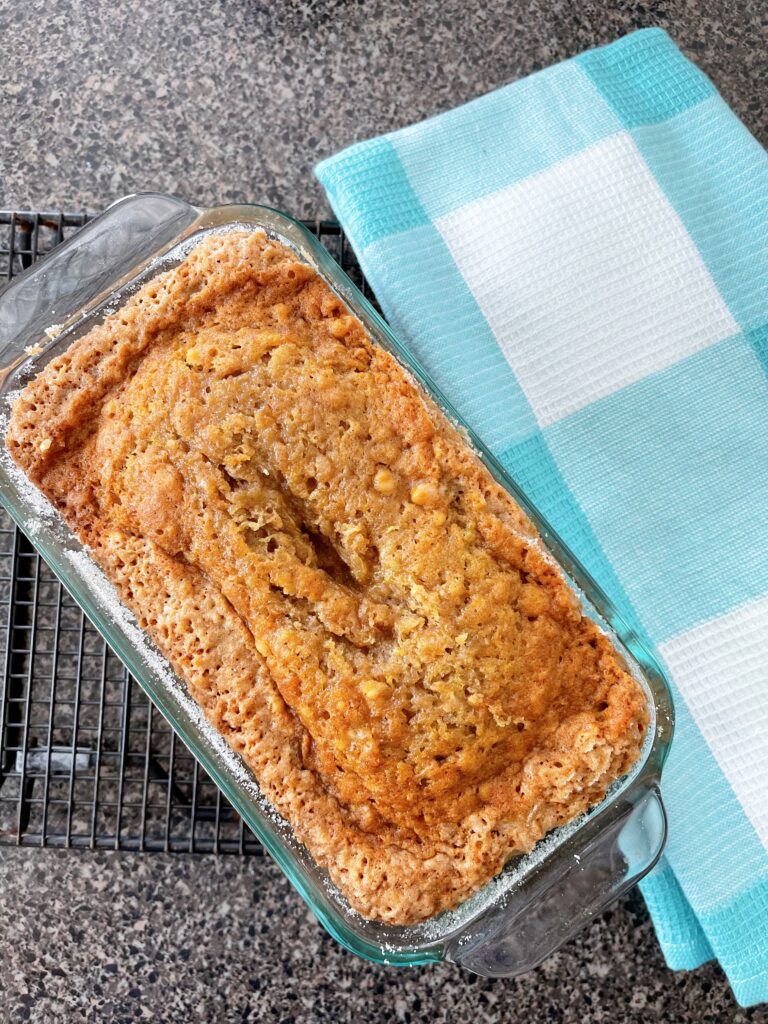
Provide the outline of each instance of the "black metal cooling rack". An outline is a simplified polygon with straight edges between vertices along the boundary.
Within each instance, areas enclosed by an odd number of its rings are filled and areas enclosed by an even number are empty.
[[[174,733],[24,535],[0,509],[0,663],[3,669],[0,693],[0,845],[180,852],[256,854],[262,847]],[[0,211],[0,287],[83,226],[90,219],[87,213]],[[305,222],[367,294],[367,288],[344,235],[333,221]]]

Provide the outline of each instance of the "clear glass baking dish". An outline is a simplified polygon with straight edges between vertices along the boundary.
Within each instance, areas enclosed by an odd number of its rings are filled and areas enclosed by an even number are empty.
[[[122,199],[0,293],[0,499],[176,731],[261,841],[328,931],[353,953],[380,963],[412,965],[448,959],[484,976],[510,976],[534,967],[652,868],[665,844],[666,820],[658,786],[673,727],[673,706],[663,674],[647,649],[481,441],[473,434],[355,286],[308,230],[287,215],[263,206],[238,205],[202,210],[167,195],[148,193]],[[450,417],[464,429],[479,456],[535,523],[543,540],[572,583],[586,611],[607,632],[648,695],[650,723],[641,757],[630,773],[614,785],[600,806],[547,836],[530,854],[519,858],[460,907],[416,926],[396,927],[365,920],[356,913],[262,797],[251,772],[207,723],[182,683],[118,599],[113,589],[52,507],[13,464],[4,445],[9,406],[14,394],[48,361],[120,304],[148,279],[181,259],[203,234],[239,227],[261,228],[288,244],[321,274],[367,328],[373,339],[395,355]]]

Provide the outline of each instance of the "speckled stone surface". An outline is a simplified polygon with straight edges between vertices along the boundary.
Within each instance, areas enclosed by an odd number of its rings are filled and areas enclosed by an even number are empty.
[[[263,856],[248,860],[23,850],[2,854],[0,866],[0,925],[2,929],[0,1017],[4,1021],[77,1021],[268,1022],[279,1024],[389,1024],[414,1022],[492,1024],[651,1024],[717,1024],[768,1021],[766,1009],[738,1010],[717,969],[709,965],[692,973],[672,975],[664,966],[639,895],[630,896],[532,974],[513,980],[481,980],[449,965],[405,970],[368,965],[342,950],[319,927],[272,862]]]
[[[768,140],[768,110],[764,92],[768,10],[763,0],[653,0],[606,3],[602,0],[437,0],[346,0],[258,2],[243,0],[123,0],[0,0],[0,40],[4,40],[0,97],[0,201],[7,206],[99,208],[125,193],[154,188],[204,203],[259,199],[299,215],[313,216],[324,209],[321,191],[310,174],[314,162],[351,142],[429,116],[542,67],[640,27],[661,24],[708,73],[757,137]]]
[[[0,206],[97,210],[126,192],[155,188],[203,203],[261,199],[304,217],[328,211],[310,170],[318,159],[351,142],[436,113],[531,71],[642,26],[660,24],[698,61],[757,138],[768,143],[765,81],[768,10],[762,0],[670,0],[610,3],[569,0],[467,4],[466,0],[274,3],[231,0],[88,2],[84,0],[0,0],[1,81]],[[447,965],[398,971],[363,963],[340,949],[319,927],[273,864],[265,856],[248,859],[0,849],[0,1021],[260,1021],[286,1024],[473,1021],[479,1024],[598,1024],[768,1022],[768,1008],[739,1010],[717,966],[674,974],[666,969],[640,896],[635,892],[532,974],[512,981],[481,981]]]

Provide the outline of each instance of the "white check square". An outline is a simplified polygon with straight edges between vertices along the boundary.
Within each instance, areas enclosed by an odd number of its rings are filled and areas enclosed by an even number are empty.
[[[596,400],[739,331],[685,227],[649,171],[630,135],[620,132],[547,169],[441,217],[435,222],[527,397],[542,428]]]
[[[768,802],[765,791],[765,781],[768,773],[768,595],[697,626],[661,645],[660,649],[697,725],[762,843],[768,851]]]

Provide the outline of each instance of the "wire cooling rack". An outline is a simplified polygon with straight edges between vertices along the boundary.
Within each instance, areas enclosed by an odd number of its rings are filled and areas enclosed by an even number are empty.
[[[261,853],[261,846],[162,717],[30,543],[4,511],[0,510],[0,825],[0,845],[180,852]],[[0,287],[83,226],[91,218],[85,213],[0,211]],[[367,294],[367,288],[344,235],[334,221],[305,222]]]

